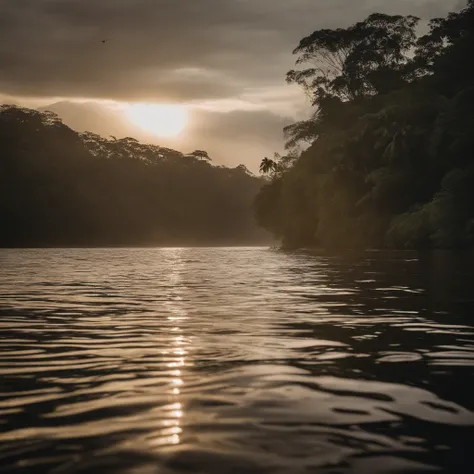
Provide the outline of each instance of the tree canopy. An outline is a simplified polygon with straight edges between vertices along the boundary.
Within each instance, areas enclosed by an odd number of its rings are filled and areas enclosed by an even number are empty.
[[[251,175],[245,167],[228,168],[210,165],[207,153],[199,150],[189,156],[168,148],[142,143],[133,138],[105,138],[91,132],[77,133],[65,125],[56,114],[7,105],[0,107],[0,246],[67,246],[253,244],[268,241],[268,234],[258,227],[253,217],[252,203],[261,185],[261,179]]]
[[[284,131],[292,160],[262,161],[261,171],[267,174],[268,180],[255,201],[256,213],[260,223],[290,247],[311,246],[336,247],[448,247],[472,245],[474,240],[474,141],[472,133],[474,122],[474,78],[472,66],[473,53],[474,1],[470,0],[466,8],[431,22],[429,32],[421,37],[416,37],[418,18],[375,14],[346,29],[318,30],[303,39],[295,50],[297,69],[288,72],[287,81],[299,84],[312,99],[314,110],[311,119],[287,126]],[[295,156],[298,146],[304,142],[307,148]]]

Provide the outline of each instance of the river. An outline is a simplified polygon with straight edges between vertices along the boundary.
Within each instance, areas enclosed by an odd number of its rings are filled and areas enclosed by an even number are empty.
[[[407,252],[368,252],[338,256],[292,253],[263,248],[180,248],[172,249],[84,249],[0,250],[0,472],[14,473],[201,473],[205,474],[286,473],[338,473],[472,472],[474,428],[474,266],[465,256],[442,253],[423,256]]]

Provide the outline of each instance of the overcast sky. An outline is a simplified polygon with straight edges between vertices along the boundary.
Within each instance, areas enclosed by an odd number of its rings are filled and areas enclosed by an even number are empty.
[[[125,135],[129,132],[119,113],[104,109],[103,100],[123,102],[181,103],[191,108],[190,127],[177,139],[163,143],[187,151],[191,147],[207,149],[217,162],[232,165],[243,163],[255,170],[263,154],[270,154],[282,146],[281,127],[308,113],[308,104],[300,90],[285,84],[285,72],[293,66],[292,51],[302,37],[321,27],[345,27],[375,11],[390,13],[413,14],[427,20],[461,7],[467,2],[455,0],[0,0],[0,98],[2,102],[18,102],[33,106],[80,99],[93,103],[86,107],[70,105],[76,128],[88,128],[91,107],[102,118],[89,124],[101,134],[123,126]]]

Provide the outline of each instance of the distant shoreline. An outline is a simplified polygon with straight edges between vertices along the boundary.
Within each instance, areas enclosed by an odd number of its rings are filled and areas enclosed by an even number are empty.
[[[0,246],[0,250],[33,250],[56,249],[101,249],[105,250],[124,249],[166,249],[189,248],[266,248],[281,248],[270,243],[251,243],[247,244],[184,244],[162,245],[158,244],[140,245],[81,245],[54,245],[32,246]]]

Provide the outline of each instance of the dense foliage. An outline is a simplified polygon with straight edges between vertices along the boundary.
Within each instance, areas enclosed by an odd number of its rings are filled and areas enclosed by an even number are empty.
[[[256,199],[256,212],[260,223],[290,247],[312,246],[331,247],[460,247],[474,244],[474,80],[473,66],[474,48],[474,0],[470,0],[464,10],[432,21],[427,35],[416,37],[418,18],[375,14],[347,29],[319,30],[302,40],[296,50],[298,70],[288,72],[287,81],[301,85],[311,98],[315,111],[310,120],[297,123],[286,128],[288,156],[262,160],[261,171],[268,174],[268,181]]]
[[[198,150],[189,155],[158,146],[142,144],[132,138],[106,139],[92,133],[78,133],[65,126],[55,114],[5,105],[0,107],[0,246],[145,245],[247,244],[261,242],[268,239],[268,235],[256,225],[252,211],[252,203],[261,185],[261,180],[251,175],[243,165],[233,169],[212,165],[206,152]]]

